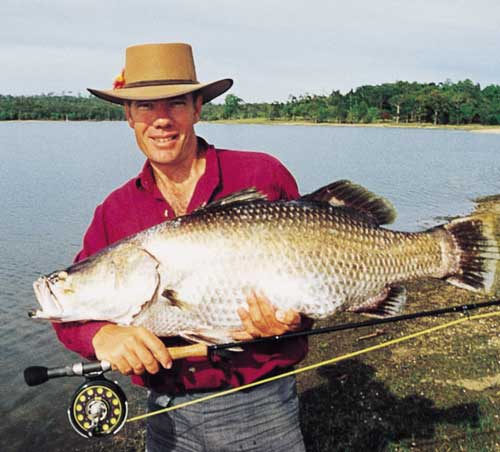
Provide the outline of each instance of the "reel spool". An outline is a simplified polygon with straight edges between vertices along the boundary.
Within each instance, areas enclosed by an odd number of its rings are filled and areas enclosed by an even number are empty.
[[[71,426],[80,435],[86,438],[104,436],[117,433],[123,426],[126,421],[128,413],[128,403],[125,395],[117,383],[108,380],[102,376],[88,377],[86,381],[77,389],[72,398],[67,412]]]

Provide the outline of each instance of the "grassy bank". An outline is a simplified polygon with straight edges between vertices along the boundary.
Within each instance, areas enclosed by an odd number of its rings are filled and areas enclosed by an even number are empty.
[[[468,322],[442,331],[336,364],[299,378],[303,431],[309,451],[377,450],[398,451],[493,451],[500,450],[500,351],[499,316],[488,319]],[[313,339],[308,362],[313,362],[403,336],[446,322],[449,318],[432,318]],[[409,305],[412,312],[481,299],[442,283],[429,282],[410,285]],[[344,315],[343,321],[355,320],[352,315]],[[377,337],[361,339],[375,333]]]

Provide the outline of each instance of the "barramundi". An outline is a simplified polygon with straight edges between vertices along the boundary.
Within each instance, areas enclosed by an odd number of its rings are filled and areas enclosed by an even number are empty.
[[[405,282],[422,278],[439,278],[465,289],[488,292],[494,286],[496,266],[500,256],[498,215],[487,212],[474,213],[422,232],[400,232],[381,227],[394,221],[395,211],[390,202],[349,181],[344,180],[333,183],[297,200],[271,202],[255,189],[245,190],[216,201],[191,213],[160,224],[113,244],[87,259],[38,279],[33,286],[41,309],[31,314],[34,318],[65,322],[72,321],[104,320],[124,325],[143,326],[159,336],[181,336],[193,341],[222,342],[229,339],[231,331],[242,327],[236,308],[246,305],[247,294],[252,290],[261,291],[280,310],[293,309],[312,319],[322,319],[344,310],[384,317],[398,314],[403,310],[406,300]]]

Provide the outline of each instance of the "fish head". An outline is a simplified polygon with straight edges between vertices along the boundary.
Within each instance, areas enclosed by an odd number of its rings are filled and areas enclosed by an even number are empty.
[[[122,246],[91,257],[65,269],[56,271],[37,279],[33,285],[36,297],[42,309],[35,312],[30,317],[64,322],[69,321],[105,320],[128,325],[147,302],[154,300],[158,293],[159,281],[158,262],[145,250],[132,246]]]

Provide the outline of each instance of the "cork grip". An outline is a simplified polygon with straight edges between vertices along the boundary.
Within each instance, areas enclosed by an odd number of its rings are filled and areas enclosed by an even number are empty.
[[[189,345],[189,346],[172,347],[168,348],[168,352],[169,352],[173,360],[181,359],[189,357],[206,357],[208,354],[208,350],[205,344],[198,343],[198,344]]]

